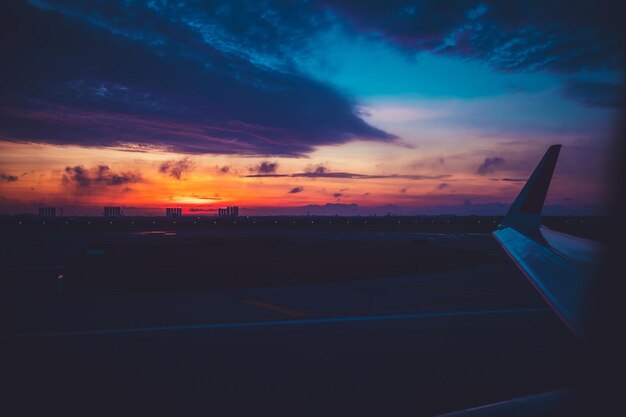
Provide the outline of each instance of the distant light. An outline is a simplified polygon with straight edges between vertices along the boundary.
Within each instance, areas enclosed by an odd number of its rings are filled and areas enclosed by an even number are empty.
[[[42,223],[42,224],[46,224],[44,220]]]
[[[21,226],[22,222],[21,221],[18,222]]]

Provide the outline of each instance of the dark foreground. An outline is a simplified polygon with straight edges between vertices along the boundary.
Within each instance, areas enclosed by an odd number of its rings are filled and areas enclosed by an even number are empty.
[[[401,415],[426,416],[553,389],[566,388],[572,385],[578,356],[577,344],[485,230],[446,230],[442,230],[313,230],[286,228],[258,230],[171,230],[154,233],[138,230],[7,231],[13,245],[3,242],[4,304],[9,310],[2,335],[6,404],[17,407],[15,415],[78,413],[145,414],[149,413],[243,415]]]

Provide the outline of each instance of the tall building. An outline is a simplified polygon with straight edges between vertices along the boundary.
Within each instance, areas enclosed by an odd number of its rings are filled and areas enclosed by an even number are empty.
[[[122,212],[121,207],[115,206],[105,206],[104,209],[103,215],[106,217],[120,217],[122,216]]]
[[[38,209],[38,213],[39,217],[45,217],[47,218],[52,217],[56,217],[57,215],[62,216],[62,211],[59,207],[58,212],[56,207],[39,207]]]
[[[218,209],[218,216],[221,217],[238,217],[238,206],[229,206],[227,207],[223,207]]]
[[[179,206],[178,208],[166,208],[166,216],[169,217],[178,217],[182,216],[182,210]]]

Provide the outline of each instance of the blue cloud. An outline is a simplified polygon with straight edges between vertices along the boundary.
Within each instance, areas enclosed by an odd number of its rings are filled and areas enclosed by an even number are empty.
[[[201,10],[193,3],[179,11],[175,5],[129,5],[123,2],[105,2],[85,11],[83,3],[32,1],[34,7],[19,3],[3,2],[0,9],[2,38],[12,40],[2,43],[3,69],[0,81],[2,108],[0,112],[0,137],[11,140],[94,146],[119,146],[131,150],[158,149],[192,154],[213,153],[252,155],[301,156],[321,145],[344,143],[354,139],[394,141],[395,137],[364,122],[357,114],[354,102],[327,85],[287,69],[290,63],[275,59],[276,65],[265,65],[286,51],[276,39],[285,35],[280,29],[285,22],[301,28],[311,18],[292,6],[288,14],[260,19],[252,2],[243,2],[234,9],[230,2],[220,2]],[[299,38],[290,29],[286,29],[294,43]],[[249,26],[254,16],[256,24]]]
[[[432,0],[417,1],[408,9],[404,1],[396,0],[381,2],[354,2],[346,0],[327,0],[327,4],[344,18],[350,21],[355,32],[378,36],[404,50],[411,51],[429,51],[486,62],[495,68],[508,71],[548,69],[560,71],[577,71],[584,68],[620,69],[624,55],[624,38],[622,34],[622,15],[610,0],[591,2],[583,0],[559,0],[546,3],[540,0],[486,1],[479,3],[474,0],[460,0],[444,2]]]

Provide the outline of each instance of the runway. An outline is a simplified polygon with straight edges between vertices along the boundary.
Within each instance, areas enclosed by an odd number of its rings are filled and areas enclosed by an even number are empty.
[[[509,264],[493,264],[416,275],[341,282],[181,293],[105,294],[39,299],[39,308],[17,309],[22,318],[19,331],[3,335],[5,376],[10,383],[7,397],[25,415],[45,411],[86,414],[103,413],[144,413],[244,415],[396,415],[427,416],[563,387],[570,383],[576,345],[561,323]]]

